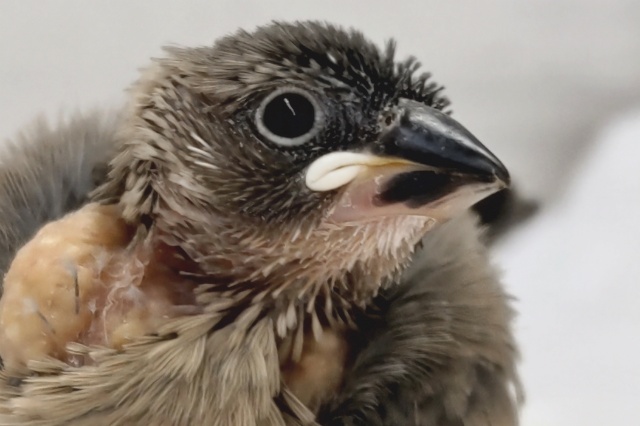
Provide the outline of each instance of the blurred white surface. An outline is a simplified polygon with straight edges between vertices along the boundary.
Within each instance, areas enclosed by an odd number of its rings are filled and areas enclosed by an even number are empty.
[[[602,130],[561,198],[553,203],[525,227],[512,234],[498,246],[496,260],[505,270],[505,281],[511,284],[511,292],[517,296],[520,316],[517,329],[523,355],[522,374],[529,396],[524,415],[525,425],[635,425],[640,395],[640,227],[638,223],[638,213],[640,206],[640,109],[613,122]]]
[[[541,214],[497,248],[509,290],[519,298],[518,334],[523,345],[523,370],[528,399],[523,426],[608,425],[632,424],[640,397],[640,342],[637,337],[640,320],[640,237],[636,217],[640,202],[640,114],[617,118],[640,104],[640,3],[636,0],[490,0],[485,2],[424,0],[347,2],[343,0],[294,2],[287,0],[256,1],[84,0],[0,0],[0,140],[11,136],[40,112],[55,120],[61,110],[67,113],[96,106],[117,106],[124,98],[123,92],[151,56],[160,55],[160,46],[171,43],[191,45],[207,44],[238,27],[249,28],[273,19],[321,19],[359,28],[379,43],[392,36],[398,40],[400,55],[415,54],[452,97],[455,116],[502,158],[525,193],[543,200]]]

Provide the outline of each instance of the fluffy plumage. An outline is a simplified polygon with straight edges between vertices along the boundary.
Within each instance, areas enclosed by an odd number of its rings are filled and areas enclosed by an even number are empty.
[[[509,326],[514,313],[505,302],[508,298],[488,258],[488,251],[481,241],[483,233],[474,214],[466,214],[433,230],[424,238],[422,247],[398,284],[383,292],[374,302],[380,316],[359,326],[366,331],[363,339],[366,343],[346,380],[344,389],[327,411],[325,424],[410,425],[517,425],[517,401],[522,395],[516,372],[515,358],[516,348]]]
[[[83,204],[88,198],[88,193],[104,180],[108,163],[115,151],[115,137],[118,119],[117,115],[102,111],[81,117],[77,115],[53,130],[43,119],[37,120],[13,140],[8,140],[0,145],[0,223],[0,271],[3,275],[16,250],[28,240],[42,224],[58,218]]]
[[[42,224],[79,205],[93,185],[92,174],[116,146],[108,177],[93,197],[105,203],[117,203],[127,222],[140,227],[139,239],[169,246],[190,262],[189,277],[202,283],[198,292],[199,314],[172,319],[156,332],[118,351],[72,344],[72,350],[93,359],[92,365],[75,367],[53,360],[31,362],[28,377],[5,371],[0,388],[0,424],[58,425],[109,424],[160,424],[269,425],[293,424],[468,425],[516,425],[516,350],[510,330],[511,313],[506,297],[489,262],[474,218],[467,214],[429,231],[434,225],[428,218],[411,216],[384,217],[364,223],[334,224],[325,217],[337,202],[336,192],[315,192],[302,185],[302,175],[312,161],[330,152],[374,146],[395,122],[400,98],[439,109],[447,105],[438,88],[416,73],[416,62],[394,63],[392,44],[381,52],[360,34],[315,23],[270,25],[251,33],[241,32],[221,40],[213,48],[169,49],[167,58],[156,61],[136,85],[117,135],[90,119],[32,142],[52,153],[69,152],[55,141],[62,137],[74,153],[66,157],[26,157],[27,149],[9,154],[29,162],[15,174],[6,167],[7,199],[27,198],[25,206],[61,206],[23,225],[18,218],[23,205],[14,200],[2,214],[4,260]],[[253,113],[266,94],[290,84],[313,93],[325,112],[322,130],[304,148],[290,149],[272,145],[256,131]],[[301,359],[305,341],[321,338],[324,329],[346,336],[348,354],[342,361],[345,374],[336,389],[323,392],[313,406],[305,407],[281,379],[281,365]],[[59,163],[83,172],[71,181],[62,172],[60,184],[47,189],[28,176],[31,170],[48,173]],[[96,146],[95,156],[77,156],[84,146]],[[72,203],[59,202],[68,194],[75,194]]]

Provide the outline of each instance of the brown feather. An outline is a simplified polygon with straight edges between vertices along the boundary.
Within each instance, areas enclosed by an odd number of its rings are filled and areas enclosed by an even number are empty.
[[[316,23],[274,24],[250,33],[240,31],[210,47],[168,49],[166,58],[155,61],[135,86],[114,143],[117,154],[112,159],[107,180],[91,197],[106,204],[116,204],[127,223],[157,237],[157,247],[169,247],[186,258],[188,266],[176,271],[200,283],[197,300],[202,312],[169,319],[155,332],[117,349],[71,343],[68,350],[93,361],[78,368],[55,359],[33,360],[26,371],[5,371],[0,374],[0,425],[126,425],[291,425],[314,424],[317,409],[329,424],[361,424],[452,425],[515,424],[515,403],[508,388],[516,384],[514,345],[510,329],[511,313],[500,285],[488,262],[474,223],[468,217],[434,229],[431,219],[413,217],[385,218],[357,226],[336,226],[325,219],[339,194],[312,192],[302,184],[302,174],[312,157],[378,138],[378,110],[403,95],[440,110],[447,105],[438,87],[415,73],[420,65],[413,60],[394,63],[392,43],[382,52],[357,32]],[[272,147],[255,135],[250,115],[257,100],[277,87],[292,84],[326,95],[334,108],[341,108],[336,122],[309,150],[292,152]],[[335,363],[327,369],[333,380],[312,382],[313,373],[283,380],[282,366],[304,373],[306,360],[318,355],[330,359],[311,339],[321,342],[324,331],[346,330],[348,339],[335,341]],[[318,388],[305,397],[305,379]],[[420,255],[413,254],[426,233]],[[413,262],[412,272],[404,271]]]

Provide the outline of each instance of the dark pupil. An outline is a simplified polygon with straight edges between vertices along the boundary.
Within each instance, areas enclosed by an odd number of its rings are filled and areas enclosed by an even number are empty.
[[[304,135],[312,129],[314,124],[315,116],[313,104],[304,96],[296,93],[284,93],[277,96],[266,105],[263,115],[263,125],[270,131],[277,136],[285,138],[295,138]]]

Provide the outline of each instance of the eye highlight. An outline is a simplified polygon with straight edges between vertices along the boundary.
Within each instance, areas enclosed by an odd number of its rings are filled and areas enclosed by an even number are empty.
[[[324,117],[321,109],[315,97],[306,91],[295,87],[286,87],[274,91],[262,101],[256,113],[256,126],[261,135],[276,144],[289,147],[302,145],[312,139],[319,131]]]

